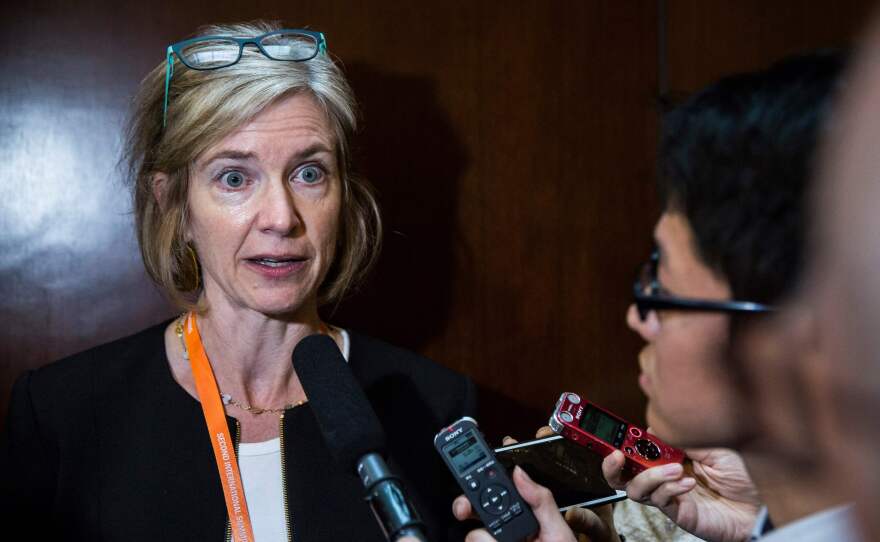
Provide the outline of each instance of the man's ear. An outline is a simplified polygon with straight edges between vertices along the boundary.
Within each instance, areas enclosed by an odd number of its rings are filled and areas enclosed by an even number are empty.
[[[154,172],[151,177],[151,186],[153,195],[162,212],[166,211],[167,207],[166,200],[167,193],[169,186],[169,177],[166,173],[160,172]]]

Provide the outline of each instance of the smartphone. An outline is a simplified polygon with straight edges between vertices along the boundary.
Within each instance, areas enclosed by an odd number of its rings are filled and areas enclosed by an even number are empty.
[[[626,499],[626,492],[612,489],[606,482],[601,472],[601,457],[559,435],[523,442],[495,449],[496,459],[510,471],[517,465],[524,469],[533,480],[551,491],[561,512],[576,507],[591,507]]]
[[[478,515],[494,538],[501,542],[517,542],[535,534],[540,527],[530,507],[522,498],[505,470],[499,466],[492,449],[488,446],[478,428],[475,419],[464,417],[437,433],[434,439],[434,445]]]
[[[624,476],[631,477],[649,468],[668,463],[682,463],[685,457],[683,451],[665,443],[655,436],[573,393],[564,391],[557,402],[549,421],[551,429],[568,440],[596,453],[603,458],[619,448],[625,455]]]

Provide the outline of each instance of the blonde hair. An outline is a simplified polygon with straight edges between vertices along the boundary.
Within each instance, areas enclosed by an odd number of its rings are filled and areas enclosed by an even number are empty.
[[[252,46],[246,46],[239,62],[231,66],[214,70],[193,70],[186,67],[173,54],[174,72],[169,88],[167,120],[163,128],[163,107],[166,63],[161,63],[145,77],[135,98],[128,128],[125,158],[132,184],[137,235],[142,257],[148,274],[181,309],[204,309],[196,305],[203,288],[195,253],[182,237],[188,223],[187,198],[191,166],[200,154],[282,98],[301,93],[309,94],[324,112],[334,133],[342,188],[342,204],[335,259],[318,291],[318,304],[336,302],[365,276],[377,259],[381,244],[382,225],[377,202],[369,184],[351,173],[350,139],[356,130],[357,112],[353,94],[339,67],[325,53],[303,62],[270,60]],[[255,36],[280,29],[276,23],[258,22],[207,26],[196,35]],[[153,181],[157,171],[168,175],[161,206],[154,195]]]

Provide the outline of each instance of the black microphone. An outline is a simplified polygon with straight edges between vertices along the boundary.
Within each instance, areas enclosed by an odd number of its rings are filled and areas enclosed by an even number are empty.
[[[309,401],[326,444],[334,459],[347,470],[359,476],[365,488],[365,495],[387,539],[394,541],[406,536],[422,542],[428,542],[424,532],[424,524],[406,496],[401,479],[392,474],[385,461],[386,447],[385,434],[372,407],[333,339],[325,335],[313,335],[302,339],[293,351],[293,365]]]

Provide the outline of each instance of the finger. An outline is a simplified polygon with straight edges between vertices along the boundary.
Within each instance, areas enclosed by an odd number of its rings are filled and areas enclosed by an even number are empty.
[[[469,532],[465,538],[465,542],[492,542],[497,541],[484,529],[476,529],[476,530]]]
[[[467,498],[463,495],[459,495],[453,502],[452,509],[454,517],[460,521],[477,518],[476,514],[474,514],[471,504]]]
[[[622,451],[616,450],[604,458],[602,465],[603,476],[611,487],[615,489],[624,489],[627,483],[623,475],[623,469],[625,462],[625,457]]]
[[[531,508],[539,524],[541,540],[566,541],[575,542],[574,535],[559,512],[557,505],[550,491],[546,488],[535,483],[524,470],[517,466],[513,473],[513,480],[521,496]]]
[[[683,476],[683,465],[676,463],[672,463],[647,469],[636,476],[626,485],[627,494],[630,499],[639,502],[647,502],[652,494],[661,484],[678,480]]]
[[[672,482],[668,482],[660,485],[655,491],[650,494],[650,503],[661,508],[668,506],[674,498],[690,491],[696,486],[696,479],[687,477]]]
[[[515,444],[519,441],[509,436],[505,436],[502,440],[503,445],[506,446],[510,445]]]
[[[536,438],[545,438],[557,434],[548,426],[540,427],[536,433]]]
[[[591,510],[610,527],[614,527],[614,522],[613,518],[614,512],[614,507],[611,503],[597,507],[591,509]]]
[[[609,540],[611,531],[609,525],[606,524],[605,520],[593,511],[585,508],[571,508],[565,514],[564,518],[569,526],[575,533],[587,535],[590,540]]]
[[[700,463],[706,462],[712,455],[712,454],[717,453],[719,449],[708,449],[702,448],[696,449],[690,448],[684,450],[686,458],[691,460],[691,462],[695,462]]]

